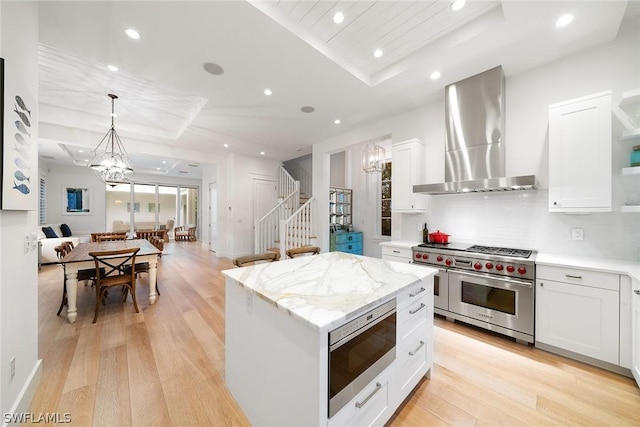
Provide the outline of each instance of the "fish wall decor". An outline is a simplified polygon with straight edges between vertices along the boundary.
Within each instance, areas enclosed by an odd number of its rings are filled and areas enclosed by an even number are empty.
[[[14,173],[14,176],[17,180],[22,181],[26,181],[30,183],[30,178],[24,175],[25,174],[21,171],[19,170]]]
[[[15,100],[19,107],[23,110],[27,111],[27,112],[31,117],[31,112],[26,106],[26,105],[20,96],[19,95],[15,97]]]
[[[17,185],[14,181],[14,187],[12,188],[20,192],[25,195],[30,193],[30,190],[28,186],[24,184],[21,184]]]
[[[27,145],[28,143],[25,139],[22,134],[18,133],[17,132],[14,136],[17,142],[22,145]]]
[[[31,126],[30,121],[26,114],[17,110],[17,107],[14,106],[14,111],[20,118],[24,124],[25,125],[28,127],[30,127]]]
[[[16,128],[23,134],[30,136],[29,132],[27,130],[24,126],[22,122],[18,120],[16,120],[15,123]]]
[[[14,151],[17,151],[23,159],[28,163],[31,157],[30,152],[23,148],[17,148],[19,147],[15,146]]]

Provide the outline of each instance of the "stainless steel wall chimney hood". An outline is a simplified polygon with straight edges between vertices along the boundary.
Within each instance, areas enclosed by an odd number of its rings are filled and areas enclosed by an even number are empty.
[[[446,124],[445,183],[414,185],[413,193],[438,194],[534,189],[536,184],[535,176],[531,175],[514,177],[505,177],[504,130],[505,81],[502,67],[499,66],[445,87],[445,118]]]

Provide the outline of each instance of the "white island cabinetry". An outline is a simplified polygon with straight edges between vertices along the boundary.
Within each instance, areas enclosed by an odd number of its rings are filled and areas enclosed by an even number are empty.
[[[420,379],[429,374],[433,363],[433,275],[437,270],[338,252],[317,255],[224,271],[226,278],[225,315],[225,383],[253,425],[303,426],[384,425]],[[392,299],[396,299],[396,353],[394,361],[388,366],[332,417],[328,416],[328,398],[329,332]]]

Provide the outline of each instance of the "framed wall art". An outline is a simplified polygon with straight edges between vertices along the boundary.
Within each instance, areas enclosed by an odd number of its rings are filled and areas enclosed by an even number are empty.
[[[33,100],[26,90],[21,90],[20,77],[17,70],[12,70],[4,59],[0,58],[0,122],[1,135],[0,140],[0,163],[2,183],[0,187],[1,201],[1,209],[6,210],[36,210],[38,189],[37,148],[36,118],[32,116]]]
[[[63,215],[93,215],[92,203],[93,201],[92,188],[82,188],[63,186],[62,199]]]

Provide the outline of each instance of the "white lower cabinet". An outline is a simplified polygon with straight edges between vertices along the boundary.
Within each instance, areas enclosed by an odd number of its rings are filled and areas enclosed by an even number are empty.
[[[395,399],[396,405],[400,405],[412,390],[431,368],[433,364],[433,289],[432,282],[428,286],[423,283],[411,287],[398,297],[397,333],[395,386]]]
[[[631,370],[637,384],[640,386],[640,281],[635,279],[632,281],[632,292],[631,296],[632,302],[632,351]]]
[[[355,426],[383,426],[392,414],[394,410],[393,403],[393,397],[390,385],[392,381],[394,370],[393,363],[366,387],[348,404],[329,420],[328,427]]]
[[[536,293],[536,345],[544,344],[602,361],[617,365],[619,364],[620,305],[619,275],[575,269],[541,266],[537,267]]]
[[[351,426],[383,426],[424,376],[428,374],[433,365],[433,276],[402,291],[397,297],[396,359],[393,363],[329,420],[328,427]]]
[[[382,250],[382,259],[387,260],[405,263],[412,263],[413,258],[411,246],[405,243],[403,244],[395,244],[392,242],[385,242],[380,245]]]

